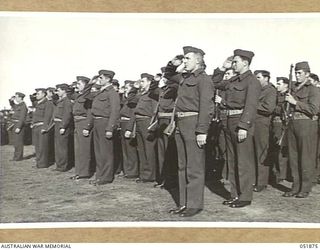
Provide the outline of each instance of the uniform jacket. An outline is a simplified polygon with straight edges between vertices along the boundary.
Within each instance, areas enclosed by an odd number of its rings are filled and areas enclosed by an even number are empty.
[[[54,108],[54,107],[53,103],[46,98],[43,99],[43,100],[36,103],[35,110],[33,113],[32,122],[34,124],[38,122],[44,122],[43,129],[47,130],[50,125],[51,121],[52,123],[52,119]]]
[[[12,121],[13,119],[16,124],[16,128],[17,128],[21,129],[24,125],[26,121],[27,115],[28,110],[26,104],[23,102],[22,102],[18,104],[13,104],[12,106],[13,110]]]
[[[73,122],[72,109],[72,104],[69,98],[68,97],[64,97],[58,101],[54,109],[54,118],[57,118],[62,120],[60,128],[65,129],[71,126],[72,122]]]
[[[262,117],[270,117],[275,109],[276,105],[277,92],[275,87],[270,83],[269,84],[263,87],[262,86],[261,93],[259,99],[257,111],[257,118]]]

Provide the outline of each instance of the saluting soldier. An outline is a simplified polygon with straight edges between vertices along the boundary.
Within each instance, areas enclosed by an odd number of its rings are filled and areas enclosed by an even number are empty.
[[[250,70],[250,66],[254,53],[246,50],[237,49],[234,51],[233,66],[234,70],[238,75],[227,81],[223,81],[216,87],[225,91],[225,100],[216,95],[216,102],[219,102],[227,108],[227,128],[226,139],[228,155],[231,159],[227,161],[232,164],[229,169],[229,179],[231,186],[231,197],[223,202],[224,205],[228,205],[233,208],[238,208],[250,205],[253,197],[253,186],[255,179],[254,173],[255,167],[254,155],[252,153],[254,149],[253,144],[254,124],[257,111],[258,101],[261,90],[261,86],[259,82]]]
[[[288,90],[289,79],[285,77],[277,77],[276,80],[277,81],[276,86],[277,90],[276,107],[274,111],[272,116],[271,131],[271,150],[273,158],[274,171],[276,179],[276,184],[278,184],[287,178],[288,160],[288,152],[287,135],[287,131],[285,122],[284,118],[285,114],[285,97]]]
[[[254,148],[256,163],[256,182],[253,191],[257,192],[261,192],[266,188],[268,184],[270,167],[266,164],[267,154],[268,156],[269,142],[270,128],[271,120],[271,116],[276,106],[276,90],[274,86],[270,82],[270,72],[265,70],[256,70],[254,73],[260,83],[262,88],[257,108],[257,115],[255,120],[254,143]]]
[[[308,197],[311,190],[315,172],[316,162],[317,134],[317,123],[320,104],[320,94],[317,88],[311,84],[309,79],[310,69],[308,62],[302,62],[296,63],[295,68],[296,83],[292,87],[291,94],[287,93],[286,100],[290,105],[291,110],[293,113],[292,118],[289,122],[288,127],[288,139],[289,161],[293,179],[293,183],[291,191],[283,193],[283,197],[289,197],[304,198]]]
[[[71,136],[73,125],[72,108],[72,104],[70,100],[67,96],[67,92],[69,87],[68,84],[63,83],[56,85],[56,88],[59,99],[56,106],[55,106],[53,118],[55,125],[55,157],[56,167],[53,171],[66,172],[72,168],[73,158],[72,160],[73,151],[70,147],[72,136]]]
[[[69,178],[75,180],[89,178],[93,175],[94,169],[93,143],[92,134],[91,113],[90,111],[92,103],[92,100],[87,99],[86,96],[90,91],[90,85],[87,83],[91,80],[84,76],[76,76],[77,82],[75,89],[76,93],[74,101],[73,109],[74,127],[75,125],[74,134],[74,139],[75,161],[75,175]]]
[[[54,107],[53,103],[49,101],[46,97],[46,88],[36,88],[36,99],[37,101],[35,105],[35,110],[33,113],[32,123],[33,135],[33,142],[35,147],[36,157],[36,168],[49,168],[49,138],[48,129],[52,122],[52,119]]]
[[[93,131],[94,147],[96,162],[96,173],[95,180],[88,182],[93,185],[104,185],[112,182],[114,178],[114,134],[119,120],[120,104],[119,94],[114,89],[111,82],[115,74],[113,71],[107,70],[100,70],[97,84],[102,87],[96,92],[92,104],[92,109],[91,109],[93,124]]]
[[[156,177],[156,143],[157,141],[155,137],[154,133],[149,133],[148,128],[150,124],[152,117],[157,105],[158,97],[156,89],[150,90],[151,85],[154,77],[153,75],[147,73],[143,73],[141,76],[141,94],[138,102],[136,107],[134,111],[134,116],[130,120],[127,131],[125,136],[130,139],[135,123],[136,125],[136,130],[137,146],[140,164],[139,177],[136,181],[137,183],[154,182]]]
[[[179,85],[176,103],[176,120],[177,124],[175,137],[177,146],[178,156],[179,197],[179,207],[171,210],[168,213],[177,214],[181,217],[188,217],[193,216],[201,212],[203,208],[204,198],[205,172],[205,154],[204,147],[206,142],[209,125],[212,118],[212,110],[213,104],[212,100],[213,94],[213,88],[211,79],[204,71],[205,67],[204,58],[205,53],[201,49],[190,46],[183,47],[184,55],[183,63],[185,73],[179,74],[178,77],[173,77]]]
[[[130,119],[134,114],[134,110],[137,104],[139,99],[138,94],[138,89],[133,87],[134,81],[126,80],[125,82],[125,86],[123,98],[124,102],[122,107],[120,111],[120,116],[121,138],[122,149],[123,161],[123,165],[124,177],[129,179],[138,178],[139,176],[139,164],[136,138],[130,138],[132,137],[126,138],[124,133],[127,131]]]
[[[24,143],[25,125],[28,110],[26,105],[24,101],[25,94],[24,94],[20,92],[16,92],[14,98],[10,99],[10,105],[12,106],[13,112],[11,120],[13,123],[11,130],[13,131],[12,137],[13,135],[14,155],[12,161],[19,161],[23,160]]]

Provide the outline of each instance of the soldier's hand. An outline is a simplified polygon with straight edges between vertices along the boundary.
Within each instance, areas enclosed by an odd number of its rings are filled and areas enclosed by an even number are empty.
[[[297,102],[294,98],[290,93],[287,93],[285,99],[286,101],[293,105],[296,105]]]
[[[247,137],[247,130],[241,129],[239,129],[238,132],[238,140],[239,142],[243,142]]]
[[[89,135],[89,130],[85,129],[83,129],[82,133],[84,137],[88,137]]]
[[[179,65],[176,70],[177,73],[182,73],[183,72],[185,68],[185,64],[183,63]]]
[[[232,60],[229,58],[227,58],[224,62],[222,68],[220,69],[225,70],[226,70],[232,67]]]
[[[45,129],[41,129],[40,133],[41,131],[41,134],[45,134],[47,131]]]
[[[215,98],[215,103],[219,103],[219,105],[222,101],[222,98],[220,96],[216,95]]]
[[[109,131],[106,131],[105,135],[107,139],[111,139],[113,135],[113,132]]]
[[[202,148],[202,146],[204,146],[206,144],[207,136],[206,134],[199,134],[196,136],[196,140],[199,147]]]
[[[65,133],[65,129],[61,128],[59,131],[60,135],[63,135]]]
[[[16,128],[15,131],[16,134],[19,134],[21,130],[20,128]]]
[[[124,133],[125,138],[130,139],[128,138],[132,138],[131,137],[132,132],[127,130],[126,132],[125,130],[125,135]]]

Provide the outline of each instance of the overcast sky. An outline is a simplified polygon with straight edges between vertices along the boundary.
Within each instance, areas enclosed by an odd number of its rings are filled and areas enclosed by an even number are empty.
[[[17,90],[28,95],[34,92],[34,88],[54,86],[61,83],[72,83],[77,75],[92,77],[101,69],[109,69],[116,72],[115,78],[122,82],[127,79],[136,80],[144,72],[155,74],[174,56],[182,53],[182,46],[189,45],[199,47],[206,52],[205,59],[207,66],[207,73],[212,74],[213,68],[220,66],[226,57],[232,55],[234,49],[238,48],[252,50],[255,54],[252,63],[251,69],[265,69],[271,71],[272,81],[278,76],[288,76],[290,64],[305,60],[309,62],[312,72],[320,74],[320,14],[289,15],[281,14],[274,15],[258,14],[245,15],[189,14],[112,14],[38,13],[34,14],[26,13],[0,13],[0,108],[9,107],[8,100]],[[27,95],[26,100],[27,105],[31,104]]]

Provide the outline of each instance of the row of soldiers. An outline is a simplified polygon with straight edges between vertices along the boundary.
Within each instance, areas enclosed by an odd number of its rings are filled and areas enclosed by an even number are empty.
[[[179,206],[169,211],[182,217],[193,216],[202,211],[205,181],[205,167],[214,150],[215,156],[225,158],[224,175],[231,184],[230,197],[222,203],[234,209],[251,205],[253,191],[261,192],[268,186],[270,167],[267,161],[270,150],[275,157],[277,183],[287,179],[287,166],[290,166],[293,184],[291,191],[283,193],[284,197],[306,198],[319,177],[319,128],[320,92],[318,76],[311,73],[308,62],[300,62],[295,65],[296,82],[292,81],[292,69],[289,77],[277,77],[276,84],[270,84],[270,73],[265,70],[250,71],[250,65],[255,53],[240,48],[209,76],[205,72],[204,50],[187,45],[183,50],[184,54],[176,56],[155,76],[144,72],[138,81],[127,80],[119,92],[119,83],[114,79],[115,73],[110,70],[99,70],[98,75],[90,79],[80,75],[74,83],[75,91],[71,92],[69,84],[60,84],[48,89],[40,88],[36,89],[32,124],[37,168],[47,168],[52,160],[51,153],[55,152],[56,171],[67,171],[75,164],[75,175],[70,178],[76,180],[92,177],[95,170],[95,179],[88,182],[93,185],[104,185],[112,182],[114,178],[116,156],[122,151],[122,168],[125,178],[135,178],[137,183],[156,182],[155,187],[163,187],[170,176],[177,175],[179,184]],[[27,109],[23,100],[24,94],[18,92],[11,101],[14,112],[12,120],[15,137],[15,151],[13,160],[21,160],[23,155],[23,145],[21,141]]]

